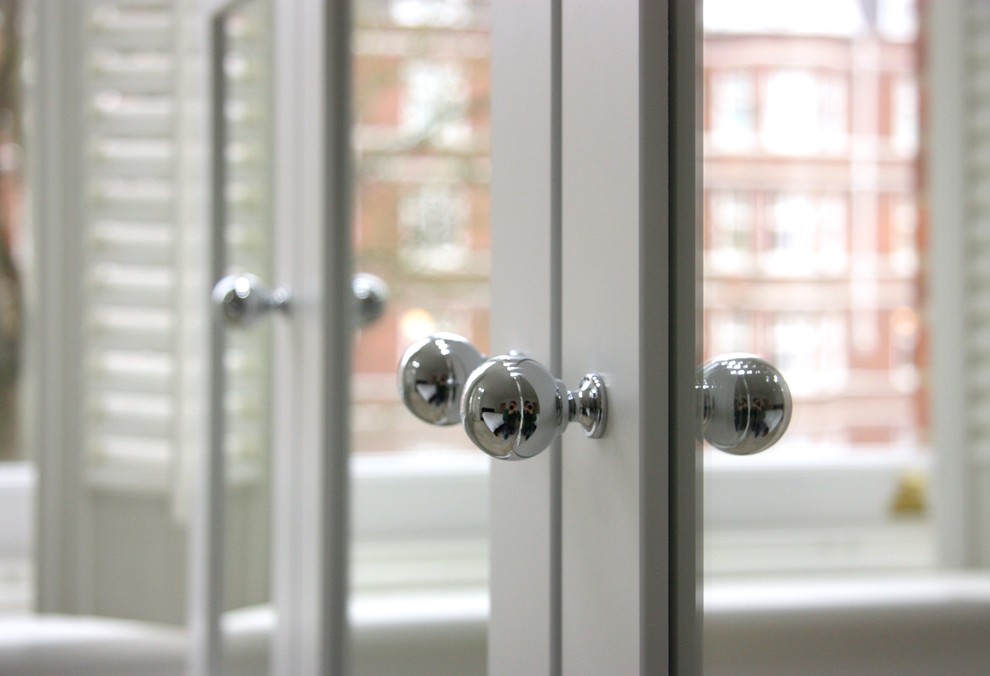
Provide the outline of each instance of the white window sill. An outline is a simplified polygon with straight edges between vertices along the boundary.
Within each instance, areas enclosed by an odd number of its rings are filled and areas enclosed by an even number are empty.
[[[906,476],[929,476],[932,453],[919,449],[840,450],[791,447],[785,452],[775,448],[759,456],[736,457],[714,452],[706,454],[704,462],[704,563],[706,576],[750,575],[762,572],[789,573],[824,573],[848,570],[908,570],[933,569],[938,563],[930,506],[920,515],[897,516],[892,507],[900,483]]]
[[[985,673],[988,659],[986,629],[990,614],[990,576],[985,574],[940,572],[914,575],[879,574],[836,577],[789,577],[771,580],[766,578],[707,584],[704,595],[704,673],[709,674],[959,674]]]

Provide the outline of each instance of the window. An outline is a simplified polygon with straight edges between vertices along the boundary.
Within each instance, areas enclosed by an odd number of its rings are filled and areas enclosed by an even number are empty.
[[[770,255],[784,260],[799,268],[805,268],[816,250],[815,208],[809,196],[804,194],[783,194],[776,197],[771,204],[770,209],[771,234],[770,241]]]
[[[425,26],[441,28],[451,28],[462,27],[474,18],[476,13],[474,8],[469,0],[391,0],[389,4],[391,16],[396,25],[408,27],[420,27]]]
[[[401,129],[405,135],[429,140],[437,145],[451,147],[463,146],[470,141],[471,130],[467,116],[469,92],[463,71],[456,63],[412,60],[405,64],[403,71],[404,95],[402,106]]]
[[[846,209],[846,200],[842,195],[793,192],[775,194],[768,203],[766,246],[762,266],[768,275],[802,276],[831,275],[842,273],[846,268],[848,256]]]
[[[468,260],[468,223],[470,206],[464,189],[454,185],[428,184],[411,190],[399,203],[400,257],[411,270],[421,272],[451,272],[462,268]]]
[[[834,313],[792,313],[772,316],[771,332],[772,360],[785,376],[793,395],[799,399],[840,392],[847,382],[849,358],[847,344],[847,323],[842,315]],[[802,430],[797,426],[787,434],[802,436]]]
[[[730,191],[712,190],[710,194],[711,224],[709,254],[706,262],[718,270],[729,269],[738,271],[753,264],[753,258],[755,251],[755,210],[754,195],[744,191]]]
[[[894,78],[891,97],[892,101],[891,143],[894,150],[903,156],[913,156],[918,152],[919,130],[919,106],[917,84],[916,78],[910,75],[902,75]]]
[[[395,368],[403,352],[412,343],[440,330],[467,336],[480,350],[487,350],[488,338],[490,253],[489,248],[489,35],[487,2],[448,0],[374,2],[365,0],[355,5],[355,98],[356,178],[355,269],[380,276],[393,290],[382,318],[359,333],[354,348],[352,413],[353,447],[358,455],[424,451],[469,451],[470,444],[465,437],[420,423],[409,415],[396,395]]]
[[[924,232],[917,201],[919,131],[915,10],[908,1],[857,2],[747,3],[708,0],[704,3],[706,96],[705,183],[707,194],[704,284],[706,359],[744,348],[775,362],[791,386],[795,412],[786,437],[761,456],[737,459],[713,451],[705,453],[706,568],[709,573],[833,570],[879,566],[923,567],[935,560],[931,522],[926,516],[894,524],[889,502],[902,472],[926,471],[930,458],[925,443],[927,386],[922,346],[920,270]],[[903,542],[904,558],[890,557],[890,541]],[[829,547],[836,537],[850,546],[840,552]]]
[[[848,130],[846,84],[845,78],[825,72],[782,68],[769,73],[764,84],[760,136],[763,147],[769,152],[784,155],[834,154],[842,151],[846,145]]]
[[[918,230],[919,222],[917,202],[912,194],[892,196],[890,200],[890,233],[889,264],[894,274],[911,277],[918,274],[920,260],[918,248]]]
[[[755,317],[751,311],[733,309],[712,310],[706,314],[706,325],[709,330],[706,336],[706,342],[713,354],[726,354],[736,352],[753,353],[757,352],[756,326]]]
[[[896,41],[911,42],[917,38],[919,21],[918,16],[918,0],[880,0],[877,4],[877,21],[880,32],[887,40]]]
[[[714,71],[711,76],[711,90],[709,94],[711,101],[711,131],[710,142],[713,150],[734,151],[751,149],[755,142],[756,118],[755,91],[754,80],[752,73],[740,70]]]

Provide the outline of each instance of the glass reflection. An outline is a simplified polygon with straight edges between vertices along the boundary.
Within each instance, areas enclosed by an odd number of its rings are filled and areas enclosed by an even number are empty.
[[[464,385],[469,375],[482,361],[481,355],[465,338],[452,334],[435,334],[411,345],[404,354],[399,366],[399,386],[402,398],[409,412],[421,420],[434,425],[452,425],[460,422],[460,401]]]
[[[469,439],[485,453],[502,460],[520,460],[530,458],[544,451],[578,412],[579,404],[572,399],[580,393],[569,394],[560,382],[540,364],[529,358],[518,356],[500,356],[486,362],[474,371],[465,386],[463,401],[464,429]],[[569,411],[564,410],[564,401],[568,401]]]
[[[482,420],[494,436],[507,440],[519,434],[523,440],[528,440],[536,430],[538,418],[538,404],[530,400],[525,400],[521,408],[517,400],[499,403],[500,410],[494,411],[483,409],[481,413]]]

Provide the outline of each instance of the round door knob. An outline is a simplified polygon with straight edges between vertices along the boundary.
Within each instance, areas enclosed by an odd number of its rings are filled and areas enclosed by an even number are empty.
[[[381,279],[368,273],[357,273],[352,280],[352,289],[355,301],[357,327],[362,328],[371,324],[381,317],[385,310],[389,292],[387,284]]]
[[[602,378],[596,374],[587,374],[577,390],[570,391],[541,364],[524,356],[515,354],[496,357],[486,361],[471,374],[465,386],[461,406],[462,425],[471,441],[483,451],[495,458],[506,460],[520,460],[532,457],[546,449],[572,420],[579,421],[588,437],[599,438],[604,434],[607,417],[606,389]]]
[[[289,302],[289,293],[285,288],[270,289],[258,276],[248,273],[225,276],[217,282],[212,291],[212,300],[218,320],[235,327],[249,327],[273,310],[286,310]]]
[[[438,333],[416,342],[406,350],[399,364],[399,383],[400,395],[406,407],[417,417],[426,422],[436,425],[451,425],[460,421],[459,404],[464,385],[469,375],[483,360],[482,355],[464,338],[455,334]]]
[[[780,439],[788,427],[792,410],[792,398],[786,382],[778,370],[764,360],[751,355],[740,354],[726,356],[709,362],[703,367],[697,387],[701,394],[702,417],[701,434],[706,441],[716,448],[734,455],[749,455],[764,451]]]

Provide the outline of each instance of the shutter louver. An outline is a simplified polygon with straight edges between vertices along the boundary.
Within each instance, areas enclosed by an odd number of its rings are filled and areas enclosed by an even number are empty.
[[[89,467],[124,463],[160,467],[163,488],[173,490],[181,502],[189,486],[168,486],[173,479],[188,483],[191,463],[183,456],[201,445],[203,436],[202,368],[207,294],[201,136],[203,117],[201,53],[196,48],[197,15],[190,0],[89,0],[83,34],[86,151],[82,171],[85,177],[84,236],[86,403],[84,429]],[[271,218],[269,59],[266,31],[270,22],[261,12],[242,11],[230,25],[228,68],[228,255],[230,271],[249,271],[270,280]],[[265,327],[248,333],[230,332],[227,357],[227,452],[241,470],[258,464],[268,450],[269,332]]]
[[[88,2],[83,29],[83,102],[85,138],[82,173],[84,180],[83,230],[85,390],[84,429],[87,467],[116,462],[154,463],[166,470],[179,452],[178,378],[183,359],[179,335],[182,325],[179,195],[180,191],[177,72],[180,65],[179,16],[176,3],[159,0],[120,0],[113,2]]]

